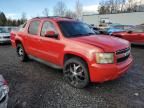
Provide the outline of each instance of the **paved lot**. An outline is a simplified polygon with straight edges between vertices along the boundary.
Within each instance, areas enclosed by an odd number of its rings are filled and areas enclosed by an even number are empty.
[[[144,108],[144,47],[137,46],[133,46],[132,51],[135,59],[133,67],[129,71],[129,72],[120,78],[114,81],[107,82],[102,84],[90,84],[87,88],[79,90],[72,87],[65,83],[62,76],[62,71],[51,68],[43,64],[33,61],[32,60],[26,63],[22,63],[18,61],[15,51],[10,45],[0,46],[0,74],[3,74],[8,81],[10,87],[10,91],[9,95],[10,97],[9,101],[8,108],[51,108],[55,107],[60,108],[74,108],[78,107],[99,108]]]

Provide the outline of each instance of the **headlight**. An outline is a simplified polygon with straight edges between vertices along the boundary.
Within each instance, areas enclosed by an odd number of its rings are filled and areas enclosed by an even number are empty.
[[[0,85],[0,101],[7,95],[9,91],[9,87],[6,85]]]
[[[100,64],[109,64],[114,63],[114,53],[97,53],[96,56],[96,62]]]

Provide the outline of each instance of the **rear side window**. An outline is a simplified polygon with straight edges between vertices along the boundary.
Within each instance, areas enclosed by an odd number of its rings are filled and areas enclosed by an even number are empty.
[[[27,22],[26,22],[20,26],[22,27],[20,28],[25,28],[27,24]]]
[[[20,25],[17,29],[17,30],[22,31],[23,31],[27,24],[27,22],[23,23],[25,24]]]
[[[42,27],[41,34],[41,36],[44,36],[47,31],[55,31],[53,32],[57,33],[56,29],[53,23],[48,21],[44,22],[44,23]]]
[[[40,21],[35,21],[31,22],[31,23],[29,27],[29,31],[28,29],[29,34],[36,35],[38,34],[38,30],[40,23]]]

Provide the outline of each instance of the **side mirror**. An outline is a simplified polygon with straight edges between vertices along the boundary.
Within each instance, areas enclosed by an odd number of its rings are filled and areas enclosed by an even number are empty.
[[[53,31],[48,31],[45,33],[45,37],[54,38],[58,38],[58,34]]]

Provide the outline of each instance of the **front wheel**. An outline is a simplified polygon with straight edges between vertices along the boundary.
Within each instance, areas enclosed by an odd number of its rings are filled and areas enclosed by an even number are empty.
[[[87,86],[89,82],[88,66],[86,64],[82,59],[78,58],[72,58],[68,60],[67,60],[64,65],[63,74],[64,72],[64,78],[66,81],[67,82],[72,86],[76,88],[83,88]]]
[[[23,46],[21,45],[23,44],[18,44],[17,47],[17,54],[21,62],[22,61],[23,62],[28,60],[28,57],[25,51]]]

